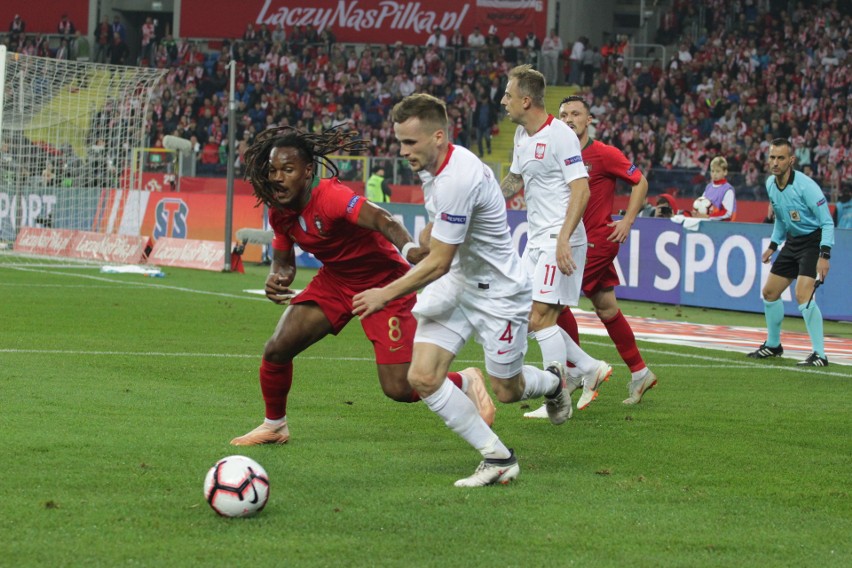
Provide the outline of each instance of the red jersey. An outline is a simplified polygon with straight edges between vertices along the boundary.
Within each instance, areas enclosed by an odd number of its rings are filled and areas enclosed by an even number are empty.
[[[341,183],[336,178],[319,180],[304,210],[298,212],[288,209],[269,209],[269,222],[274,232],[272,247],[277,250],[289,250],[295,243],[303,250],[312,254],[323,263],[323,267],[357,291],[380,285],[406,272],[410,265],[402,258],[397,249],[378,232],[357,226],[357,221],[360,210],[366,200]]]
[[[589,173],[590,197],[583,219],[587,234],[587,238],[590,243],[599,243],[605,241],[612,232],[612,228],[606,226],[613,221],[611,216],[614,206],[614,199],[617,179],[621,179],[633,186],[639,183],[642,173],[619,149],[596,140],[592,139],[582,150],[582,159]]]

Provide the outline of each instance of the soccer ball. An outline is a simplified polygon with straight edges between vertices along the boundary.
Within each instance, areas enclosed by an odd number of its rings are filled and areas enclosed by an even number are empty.
[[[244,456],[235,455],[220,459],[208,472],[204,482],[204,491],[205,499],[213,510],[221,516],[230,517],[245,517],[253,515],[262,510],[266,504],[269,496],[269,478],[263,467],[253,460]]]
[[[700,214],[705,215],[709,215],[713,209],[712,203],[706,196],[701,196],[696,199],[693,203],[693,210]]]

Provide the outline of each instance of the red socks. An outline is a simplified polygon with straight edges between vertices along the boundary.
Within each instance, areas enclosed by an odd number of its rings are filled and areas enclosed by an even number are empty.
[[[292,385],[293,375],[293,362],[282,364],[272,363],[262,358],[259,374],[261,390],[265,405],[265,417],[270,420],[277,420],[286,416],[286,410],[287,398]],[[459,372],[450,372],[447,377],[457,388],[462,389],[463,379]],[[419,394],[412,388],[411,395],[411,402],[416,402],[420,400]]]
[[[557,325],[571,337],[575,344],[580,345],[578,325],[574,316],[570,308],[564,308],[557,319]],[[567,360],[565,363],[568,368],[572,368],[576,366]]]
[[[603,321],[609,335],[616,347],[621,357],[632,373],[646,367],[638,348],[632,329],[620,310],[615,316],[607,321]]]
[[[463,379],[461,374],[457,372],[449,372],[447,376],[450,381],[462,391],[463,385]]]
[[[580,345],[580,342],[577,322],[570,308],[564,308],[562,311],[557,320],[557,325],[566,332],[577,345]]]
[[[638,348],[632,329],[620,309],[615,316],[607,321],[602,321],[619,354],[632,373],[642,369],[645,365]],[[558,326],[564,330],[579,346],[580,342],[577,322],[570,309],[563,309],[557,321]]]
[[[261,390],[265,405],[265,415],[267,419],[272,420],[280,419],[286,416],[287,397],[292,385],[293,369],[292,361],[285,364],[272,363],[262,358],[259,374]]]

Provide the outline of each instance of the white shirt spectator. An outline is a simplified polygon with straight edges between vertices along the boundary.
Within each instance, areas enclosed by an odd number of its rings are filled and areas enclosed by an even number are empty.
[[[590,107],[590,113],[596,117],[605,115],[610,109],[601,101],[595,101]]]
[[[427,40],[426,45],[427,47],[436,46],[440,48],[445,48],[447,45],[447,37],[440,28],[436,28]]]
[[[514,35],[514,32],[510,32],[508,36],[503,40],[502,45],[505,48],[519,48],[522,46],[522,42],[520,38]]]
[[[406,97],[414,93],[416,89],[416,85],[407,74],[404,74],[402,80],[399,85],[399,89],[401,97]]]
[[[578,62],[582,60],[582,57],[585,50],[585,45],[579,40],[574,42],[570,55],[570,59]]]
[[[554,33],[550,33],[552,34],[548,36],[543,40],[541,47],[542,54],[552,54],[554,53],[558,55],[563,49],[563,45],[562,41],[560,37]]]
[[[468,35],[467,41],[469,48],[479,48],[484,46],[486,40],[485,36],[481,32],[477,26],[472,33]]]
[[[550,34],[543,41],[541,45],[542,65],[542,71],[545,76],[546,84],[551,85],[557,84],[560,73],[558,67],[558,60],[563,48],[563,44],[561,39],[555,31],[551,30]]]
[[[424,74],[426,70],[426,66],[425,61],[422,55],[419,54],[415,56],[412,62],[411,69],[411,74],[414,76],[418,76]]]

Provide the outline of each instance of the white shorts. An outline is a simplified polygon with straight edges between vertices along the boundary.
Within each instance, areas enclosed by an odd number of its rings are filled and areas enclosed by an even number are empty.
[[[531,299],[528,293],[505,296],[496,295],[493,290],[461,284],[451,275],[446,275],[425,288],[421,293],[412,312],[417,318],[418,323],[414,341],[434,344],[456,355],[471,336],[483,347],[488,373],[497,378],[511,378],[521,371],[527,348],[527,333]]]
[[[522,261],[525,271],[531,276],[533,289],[532,299],[541,303],[577,307],[581,291],[587,251],[587,243],[571,247],[572,257],[577,267],[571,275],[565,275],[559,270],[556,260],[556,250],[548,248],[526,248],[523,255]]]

